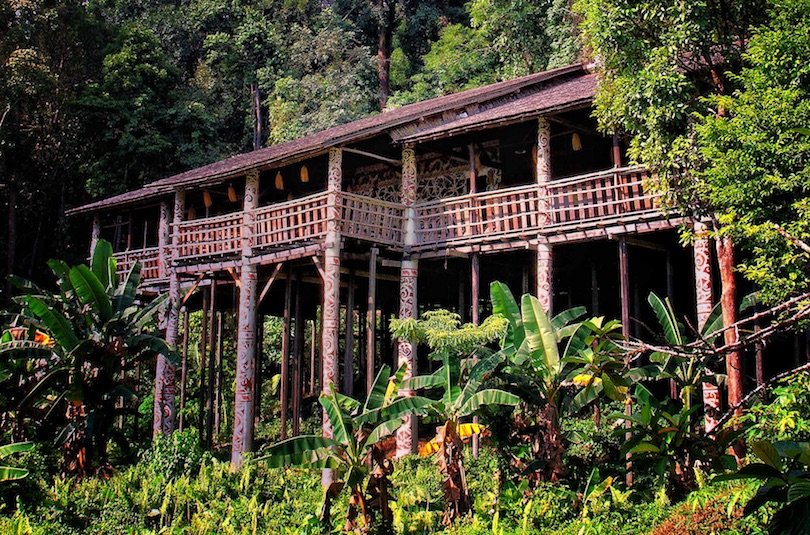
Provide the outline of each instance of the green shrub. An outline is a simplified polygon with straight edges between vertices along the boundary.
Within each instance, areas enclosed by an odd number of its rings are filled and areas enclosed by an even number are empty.
[[[741,423],[749,428],[746,434],[748,441],[763,440],[777,441],[790,440],[801,442],[810,441],[810,372],[804,372],[783,380],[772,392],[772,400],[761,400],[754,404],[741,419]]]
[[[177,431],[167,436],[160,435],[154,441],[151,448],[145,451],[142,455],[140,467],[148,472],[161,475],[169,480],[185,475],[197,473],[202,465],[210,460],[210,454],[201,447],[197,430],[191,429],[181,432]]]

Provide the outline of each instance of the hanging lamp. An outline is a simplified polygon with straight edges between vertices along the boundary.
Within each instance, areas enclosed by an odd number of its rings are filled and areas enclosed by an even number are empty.
[[[579,151],[583,149],[581,139],[578,133],[574,132],[572,135],[571,142],[573,151]]]
[[[278,171],[275,176],[275,180],[274,183],[275,189],[280,190],[280,191],[284,189],[284,184],[283,177],[280,171]]]
[[[209,208],[211,207],[213,203],[212,198],[210,192],[206,190],[206,191],[203,192],[203,201],[205,208]]]
[[[301,183],[308,183],[309,181],[309,174],[308,169],[306,165],[302,165],[301,169],[300,170],[300,179]]]
[[[237,192],[232,184],[229,184],[227,191],[227,195],[230,202],[237,202],[238,198]]]

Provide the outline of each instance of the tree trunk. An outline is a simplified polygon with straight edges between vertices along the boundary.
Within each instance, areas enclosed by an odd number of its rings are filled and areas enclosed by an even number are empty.
[[[378,61],[377,67],[379,87],[379,97],[380,111],[385,109],[390,92],[390,67],[391,45],[393,30],[395,19],[395,0],[380,0],[380,14],[377,57]]]
[[[253,114],[254,125],[253,140],[253,149],[257,150],[262,147],[263,133],[263,127],[261,103],[261,93],[257,82],[253,82],[250,87],[251,95],[251,106]]]
[[[716,245],[722,290],[721,305],[723,323],[726,327],[737,322],[737,307],[736,284],[734,272],[734,251],[732,238],[728,236],[721,236],[716,239]],[[734,406],[739,404],[743,396],[742,371],[742,359],[740,350],[735,350],[727,353],[726,362],[728,405]],[[724,334],[725,345],[736,344],[738,340],[738,334],[736,329],[725,329]]]

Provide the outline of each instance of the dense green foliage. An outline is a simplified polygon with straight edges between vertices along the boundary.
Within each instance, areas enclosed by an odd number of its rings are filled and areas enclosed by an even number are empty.
[[[809,287],[807,252],[797,247],[788,236],[804,241],[808,236],[807,186],[810,157],[808,137],[799,130],[809,125],[808,84],[810,5],[806,0],[747,0],[738,2],[708,1],[673,4],[665,1],[579,0],[576,5],[583,18],[582,30],[599,63],[600,83],[594,111],[604,131],[630,134],[630,156],[659,170],[667,193],[682,206],[689,207],[697,216],[714,218],[716,231],[731,236],[747,250],[749,257],[742,262],[741,272],[763,288],[763,299],[773,302]]]

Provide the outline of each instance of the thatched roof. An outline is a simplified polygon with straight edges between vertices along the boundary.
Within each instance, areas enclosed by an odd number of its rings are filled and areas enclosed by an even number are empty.
[[[386,133],[394,141],[416,141],[449,136],[459,132],[527,118],[554,110],[590,102],[595,86],[594,75],[588,73],[583,65],[571,65],[445,96],[397,108],[321,131],[292,141],[237,155],[188,171],[154,181],[138,189],[70,209],[67,213],[71,215],[139,203],[167,196],[177,189],[192,186],[199,187],[223,182],[253,170],[263,170],[280,166],[324,153],[330,148],[360,141]]]

